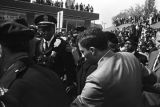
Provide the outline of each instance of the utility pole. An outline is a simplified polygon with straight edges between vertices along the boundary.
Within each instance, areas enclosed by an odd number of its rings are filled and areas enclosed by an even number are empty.
[[[104,28],[105,30],[105,25],[108,24],[102,21],[103,30]]]

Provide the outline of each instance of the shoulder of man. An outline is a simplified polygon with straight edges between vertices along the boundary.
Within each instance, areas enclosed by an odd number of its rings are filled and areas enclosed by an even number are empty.
[[[7,89],[8,90],[14,82],[16,79],[21,78],[22,75],[26,72],[27,68],[27,67],[23,62],[19,61],[18,61],[14,63],[8,68],[7,68],[1,79],[1,80],[0,84],[4,87],[0,87],[1,88]]]
[[[156,57],[158,55],[159,51],[157,50],[153,51],[149,54],[149,59],[153,57]]]
[[[31,66],[30,66],[28,70],[32,73],[33,70],[38,72],[42,74],[43,76],[47,76],[48,78],[48,79],[52,76],[55,78],[55,77],[58,78],[57,74],[53,71],[49,69],[39,65],[35,64]],[[53,76],[53,75],[54,75],[55,76]]]

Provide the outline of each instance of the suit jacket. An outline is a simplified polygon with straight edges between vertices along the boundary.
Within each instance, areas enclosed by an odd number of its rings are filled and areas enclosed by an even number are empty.
[[[156,59],[159,52],[158,50],[154,51],[149,55],[148,69],[149,68],[153,73],[154,71],[157,77],[158,77],[157,82],[158,85],[160,81],[160,63],[156,66],[154,70],[152,70]],[[148,92],[144,92],[145,98],[146,96],[147,104],[148,102],[150,106],[160,106],[160,95],[158,94]]]
[[[80,66],[78,70],[78,66],[77,68],[77,91],[78,95],[81,94],[82,89],[84,88],[86,79],[88,75],[89,75],[96,69],[97,65],[96,64],[94,65],[90,63],[87,61],[83,61],[79,66]]]
[[[111,50],[109,53],[100,59],[97,69],[87,77],[86,83],[85,86],[82,91],[81,95],[80,95],[72,102],[71,107],[143,107],[142,98],[142,78],[144,74],[148,75],[148,71],[138,60],[132,53],[122,52],[124,53],[113,53]]]
[[[67,46],[67,42],[65,41],[61,38],[57,38],[59,37],[55,38],[54,38],[51,43],[50,46],[51,48],[52,46],[52,51],[56,52],[56,54],[54,58],[53,56],[54,63],[52,63],[51,67],[59,76],[63,76],[65,73],[67,77],[67,85],[71,85],[74,81],[75,83],[76,77],[76,70],[75,66],[76,67],[72,53],[69,51],[67,51],[66,46]],[[56,48],[55,45],[55,44],[57,40],[60,40],[61,41],[60,46],[59,44]]]
[[[143,65],[147,65],[146,64],[148,61],[146,56],[136,51],[134,54]]]
[[[60,38],[56,37],[55,38],[54,37],[50,43],[50,45],[45,49],[47,50],[46,54],[45,54],[47,58],[45,58],[46,62],[47,62],[44,66],[49,68],[55,72],[56,72],[59,77],[63,77],[66,73],[67,79],[67,80],[66,84],[69,85],[73,83],[76,79],[75,65],[74,60],[72,53],[67,51],[66,48],[67,42]],[[43,53],[42,51],[42,47],[44,42],[43,41],[45,40],[41,39],[43,40],[39,41],[38,45],[40,45],[37,47],[41,47],[39,50],[41,51],[39,52],[37,49],[37,53],[40,53],[39,55]],[[54,52],[54,54],[52,57],[52,52]],[[58,43],[57,45],[55,44]]]

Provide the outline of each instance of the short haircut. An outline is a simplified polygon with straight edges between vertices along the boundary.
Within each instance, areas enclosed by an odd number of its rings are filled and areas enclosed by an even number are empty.
[[[117,36],[113,33],[108,31],[103,32],[105,33],[109,41],[113,43],[114,44],[118,44],[118,40]]]
[[[99,50],[102,51],[108,49],[108,38],[107,38],[104,36],[110,33],[106,33],[106,34],[100,29],[90,29],[83,32],[84,33],[79,34],[78,38],[77,42],[78,40],[78,43],[80,43],[82,47],[86,48],[87,49],[91,48],[89,47],[94,47]]]

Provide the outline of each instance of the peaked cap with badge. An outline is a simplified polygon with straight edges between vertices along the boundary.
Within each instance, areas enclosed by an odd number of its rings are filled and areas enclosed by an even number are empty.
[[[57,22],[56,18],[52,17],[54,16],[48,15],[40,15],[36,17],[34,21],[35,24],[39,26],[43,26],[50,25],[57,24]]]

